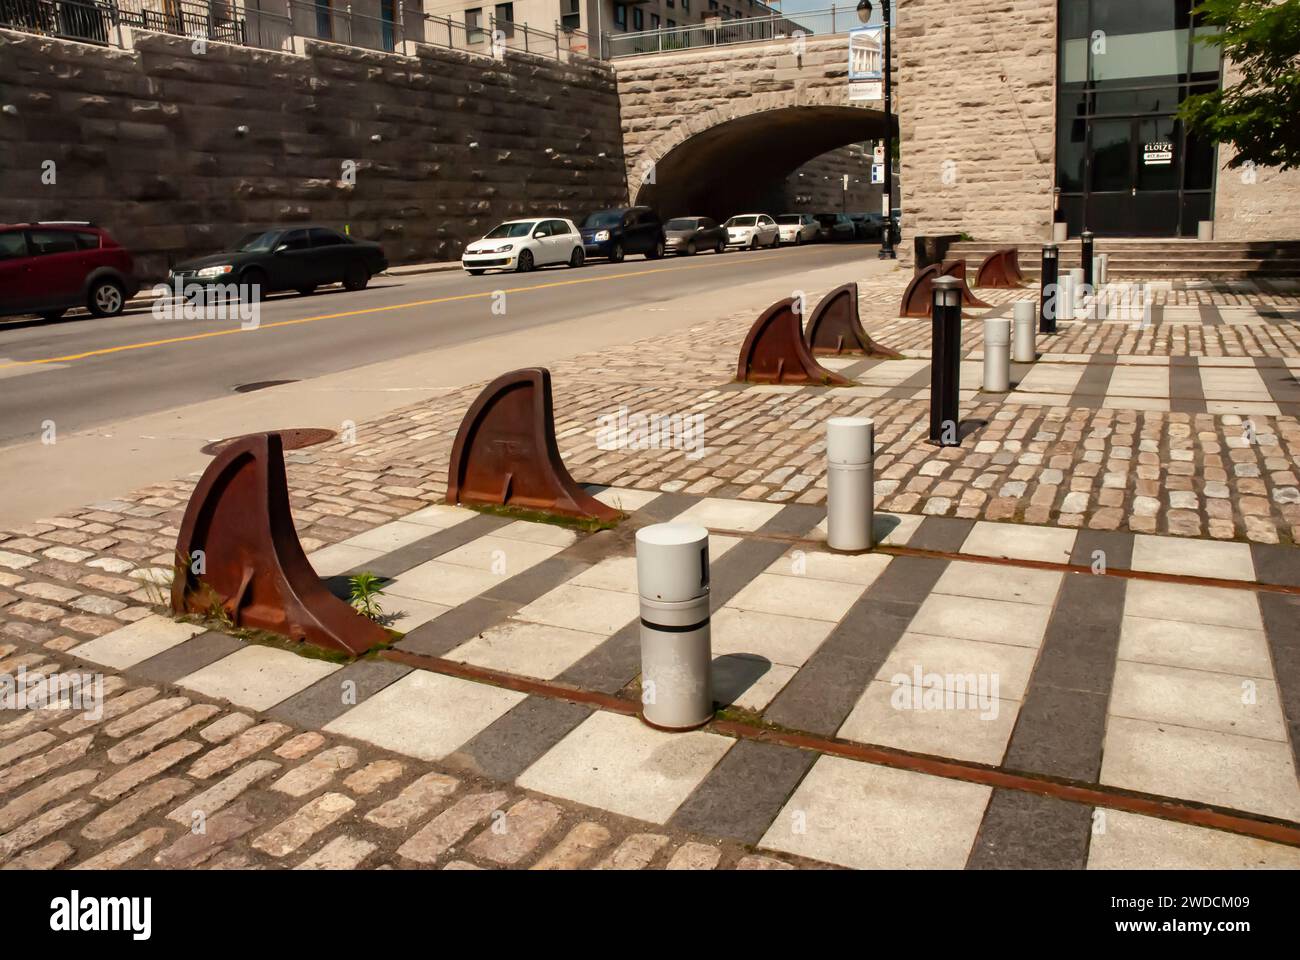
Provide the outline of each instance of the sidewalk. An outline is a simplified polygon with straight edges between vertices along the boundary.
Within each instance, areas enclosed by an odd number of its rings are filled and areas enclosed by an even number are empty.
[[[961,416],[973,428],[959,449],[926,447],[928,323],[892,319],[905,277],[876,277],[862,292],[867,330],[910,360],[832,363],[859,385],[835,390],[729,384],[750,313],[553,364],[558,442],[571,472],[631,516],[617,530],[585,535],[440,505],[451,439],[479,384],[359,427],[359,442],[308,448],[289,455],[295,519],[317,572],[344,588],[347,574],[367,569],[388,579],[383,604],[405,636],[387,655],[342,666],[175,623],[155,610],[192,480],[162,482],[131,496],[30,525],[0,542],[0,674],[90,664],[123,678],[100,725],[40,711],[0,713],[0,862],[138,865],[531,866],[559,861],[583,866],[1116,867],[1300,866],[1300,796],[1295,773],[1300,730],[1300,499],[1296,478],[1300,299],[1253,289],[1164,291],[1151,328],[1079,322],[1038,340],[1043,356],[1005,397],[965,390]],[[672,518],[710,528],[715,698],[727,709],[708,730],[670,736],[635,719],[639,664],[631,530]],[[853,412],[876,418],[879,550],[853,558],[824,550],[823,420]],[[594,437],[600,416],[629,412],[705,414],[705,456],[669,449],[600,450]],[[208,816],[206,840],[185,828],[195,807]],[[980,291],[998,310],[1024,293]],[[962,382],[976,388],[978,363],[968,354]],[[978,322],[967,321],[967,347],[978,357]]]

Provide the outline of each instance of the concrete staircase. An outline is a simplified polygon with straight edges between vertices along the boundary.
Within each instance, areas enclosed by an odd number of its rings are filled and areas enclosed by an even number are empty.
[[[1203,241],[1192,239],[1121,239],[1099,238],[1094,243],[1094,254],[1108,254],[1109,274],[1111,279],[1138,280],[1191,279],[1217,280],[1300,277],[1300,241]],[[1043,241],[1017,243],[969,241],[956,243],[947,249],[946,259],[966,258],[972,284],[977,267],[990,252],[1006,246],[1019,246],[1019,263],[1026,276],[1038,278]],[[1080,242],[1076,237],[1059,246],[1062,270],[1080,266]]]

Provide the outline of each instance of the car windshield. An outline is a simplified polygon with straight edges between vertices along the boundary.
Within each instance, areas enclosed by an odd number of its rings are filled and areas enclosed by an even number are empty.
[[[584,222],[583,226],[589,228],[605,228],[619,225],[622,221],[623,215],[622,211],[615,210],[613,211],[602,211],[589,215]]]
[[[266,231],[247,234],[239,241],[235,248],[235,252],[267,252],[273,249],[278,239],[282,234],[278,231]]]
[[[777,222],[781,224],[792,224],[797,225],[802,223],[802,219],[801,215],[782,215],[777,218]]]
[[[747,227],[754,226],[757,220],[756,216],[750,215],[748,216],[738,216],[730,218],[727,222],[727,227]]]
[[[697,229],[698,221],[690,218],[678,218],[670,220],[665,226],[665,229],[669,231],[684,231]]]
[[[503,222],[485,235],[483,239],[495,239],[525,237],[530,235],[538,221]]]

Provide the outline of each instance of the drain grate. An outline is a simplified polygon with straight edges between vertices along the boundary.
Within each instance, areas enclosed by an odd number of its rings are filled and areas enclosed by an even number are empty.
[[[280,430],[264,431],[258,432],[276,432],[281,435],[284,451],[291,451],[333,440],[336,435],[335,431],[324,428],[288,428]],[[214,455],[238,436],[210,442],[201,448],[200,452],[209,455]]]
[[[294,379],[287,379],[283,380],[277,380],[259,381],[237,385],[232,388],[234,393],[248,393],[277,386],[295,383],[300,381]]]

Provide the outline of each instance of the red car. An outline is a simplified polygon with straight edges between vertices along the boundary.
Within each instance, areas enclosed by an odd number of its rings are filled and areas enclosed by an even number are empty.
[[[0,315],[37,314],[46,319],[57,319],[70,308],[83,307],[96,317],[114,316],[122,312],[127,301],[138,292],[141,283],[135,278],[132,256],[105,231],[87,222],[39,222],[22,224],[0,224]]]

